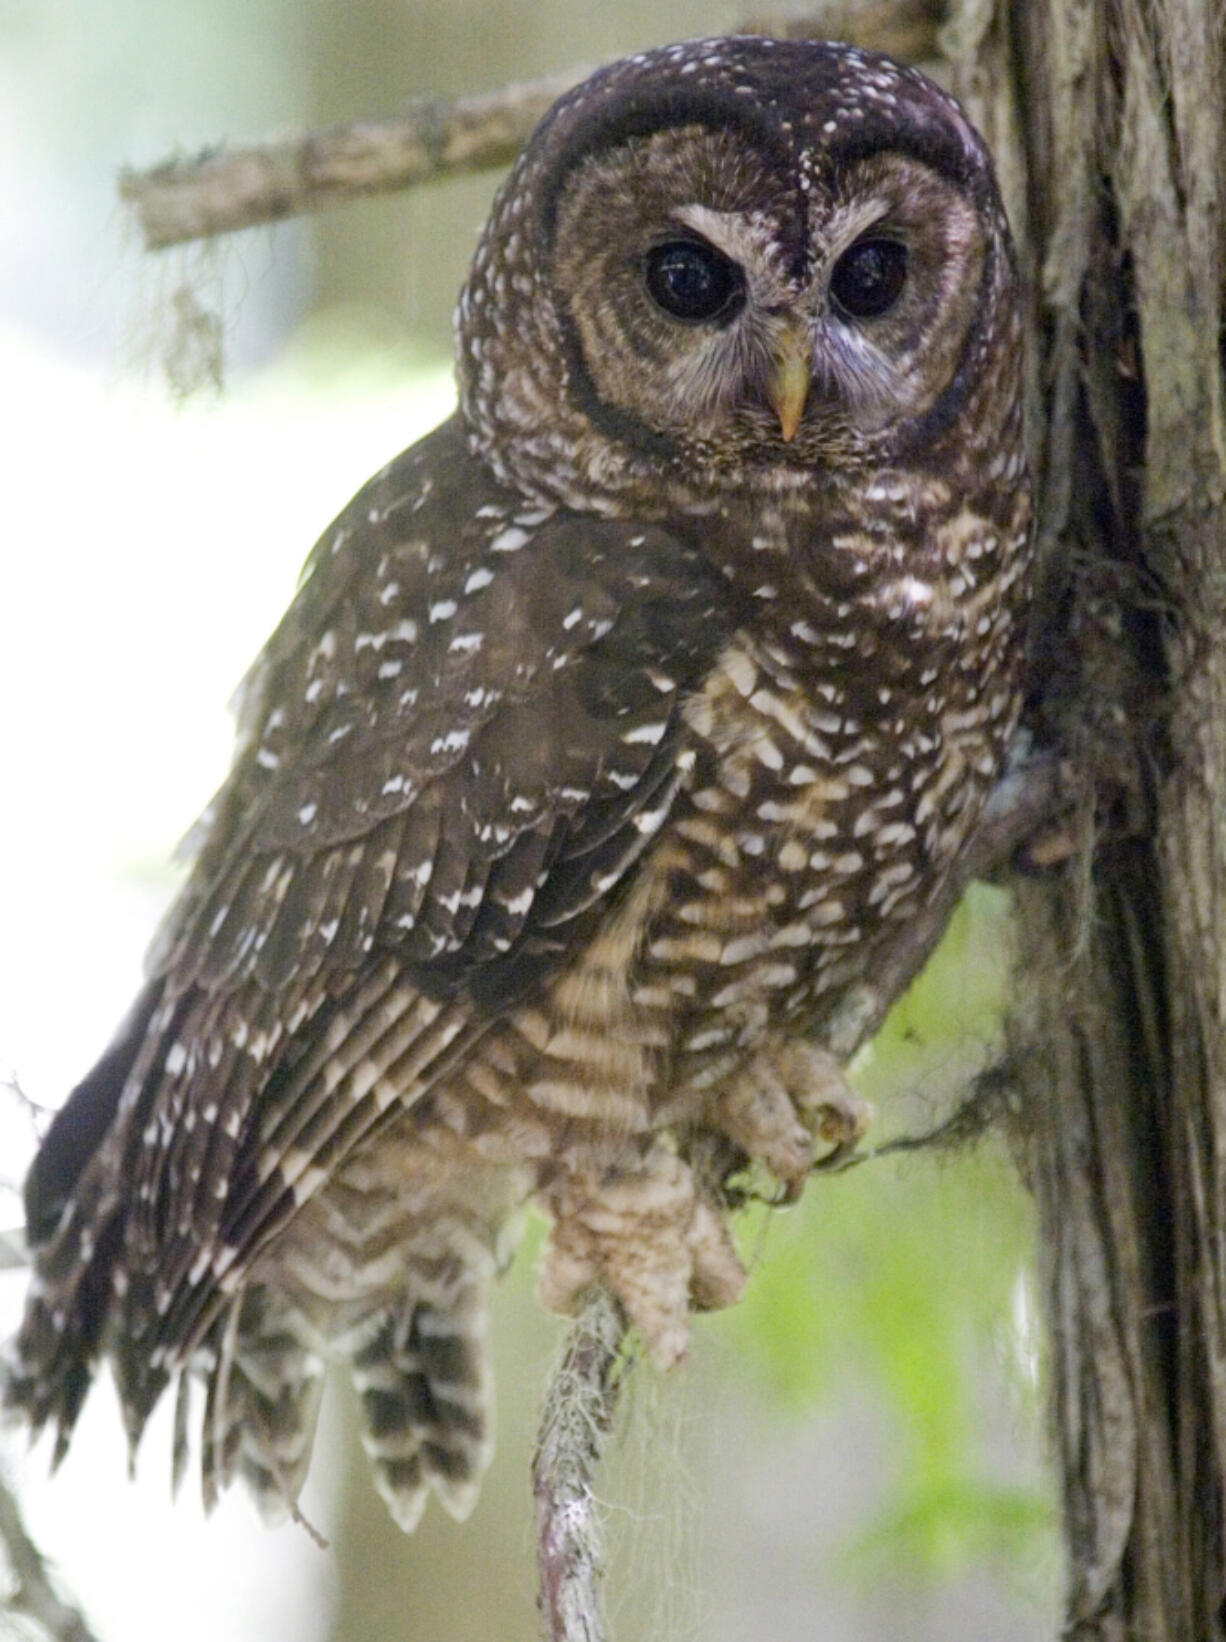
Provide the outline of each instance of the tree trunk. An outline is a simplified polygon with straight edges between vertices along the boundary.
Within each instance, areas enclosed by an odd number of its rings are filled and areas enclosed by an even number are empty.
[[[1026,981],[1013,1024],[1030,1172],[1040,1211],[1053,1441],[1061,1476],[1068,1563],[1066,1635],[1079,1641],[1214,1642],[1226,1634],[1226,924],[1226,458],[1220,330],[1223,264],[1223,7],[1203,0],[965,0],[948,32],[959,88],[995,148],[1031,275],[1035,442],[1041,478],[1043,582],[1036,633],[1032,724],[1041,736],[1055,736],[1084,773],[1088,797],[1078,850],[1063,871],[1023,885],[1020,902]]]

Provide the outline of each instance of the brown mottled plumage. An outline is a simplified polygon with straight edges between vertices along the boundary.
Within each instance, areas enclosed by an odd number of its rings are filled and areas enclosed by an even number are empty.
[[[1014,265],[987,154],[955,103],[917,73],[844,46],[737,39],[690,43],[616,63],[564,98],[543,123],[500,193],[457,312],[461,410],[368,484],[316,547],[299,594],[247,681],[234,771],[205,820],[195,871],[152,956],[149,983],[115,1043],[55,1121],[26,1187],[36,1270],[7,1395],[65,1445],[100,1354],[112,1357],[133,1441],[167,1381],[179,1377],[182,1456],[190,1378],[204,1379],[203,1467],[208,1496],[239,1470],[272,1507],[294,1500],[308,1462],[325,1352],[352,1363],[378,1483],[399,1521],[411,1527],[430,1486],[457,1515],[470,1507],[490,1445],[482,1299],[520,1205],[534,1193],[555,1221],[541,1289],[563,1307],[596,1277],[609,1283],[662,1361],[684,1350],[689,1306],[727,1304],[743,1278],[724,1227],[723,1181],[752,1158],[797,1190],[840,1082],[807,1038],[888,935],[940,889],[999,767],[1018,712],[1018,662],[1029,558]]]

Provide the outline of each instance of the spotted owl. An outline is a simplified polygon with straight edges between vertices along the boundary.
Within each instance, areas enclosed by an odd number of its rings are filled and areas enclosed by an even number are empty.
[[[432,1490],[457,1517],[471,1508],[491,1443],[484,1298],[530,1199],[551,1221],[541,1294],[560,1310],[603,1282],[662,1363],[684,1354],[691,1309],[731,1303],[744,1279],[725,1226],[734,1176],[755,1165],[795,1194],[841,1096],[837,1071],[814,1045],[824,1018],[896,931],[940,893],[998,771],[1015,723],[1030,560],[1015,264],[988,154],[956,103],[916,71],[844,45],[732,38],[687,43],[618,61],[561,98],[531,140],[497,196],[457,307],[458,412],[369,481],[313,549],[297,596],[245,682],[234,769],[200,824],[194,869],[153,948],[145,986],[111,1045],[53,1122],[25,1185],[34,1278],[7,1380],[7,1399],[64,1449],[99,1359],[110,1358],[133,1444],[163,1389],[177,1383],[176,1457],[188,1452],[193,1387],[204,1387],[198,1438],[206,1499],[240,1473],[270,1512],[292,1507],[308,1467],[326,1357],[350,1365],[377,1487],[407,1529]]]

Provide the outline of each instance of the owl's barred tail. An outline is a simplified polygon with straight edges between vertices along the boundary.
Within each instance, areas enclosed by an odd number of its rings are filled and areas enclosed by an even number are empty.
[[[248,1290],[220,1322],[209,1371],[202,1429],[201,1478],[205,1508],[210,1510],[237,1473],[250,1491],[264,1519],[274,1525],[293,1513],[309,1468],[324,1383],[324,1362],[313,1341],[304,1336],[301,1317],[283,1298],[262,1285]],[[182,1377],[176,1419],[175,1462],[176,1482],[184,1470],[188,1455],[187,1374]]]
[[[474,1506],[491,1450],[491,1380],[484,1346],[485,1312],[481,1283],[475,1280],[440,1303],[409,1293],[396,1308],[379,1310],[332,1345],[330,1353],[348,1359],[360,1403],[363,1445],[371,1461],[374,1482],[397,1524],[407,1532],[416,1528],[431,1489],[452,1516],[463,1520]],[[262,1285],[250,1289],[219,1323],[208,1345],[207,1393],[202,1428],[201,1475],[207,1510],[237,1477],[249,1488],[265,1521],[274,1524],[294,1513],[309,1467],[324,1383],[324,1358],[319,1338],[303,1309]],[[175,1476],[180,1479],[189,1457],[189,1374],[183,1374],[176,1411]]]
[[[352,1375],[360,1398],[363,1446],[371,1462],[375,1485],[397,1524],[407,1533],[416,1528],[431,1490],[454,1519],[463,1521],[473,1509],[492,1450],[492,1381],[485,1344],[485,1305],[480,1283],[473,1283],[445,1306],[410,1297],[398,1311],[384,1315],[376,1331],[352,1355]]]

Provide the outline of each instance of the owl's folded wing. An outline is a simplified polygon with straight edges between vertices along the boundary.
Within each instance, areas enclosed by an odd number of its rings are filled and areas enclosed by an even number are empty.
[[[454,421],[402,457],[362,491],[315,550],[296,599],[245,686],[236,767],[204,819],[195,870],[156,947],[149,987],[122,1036],[56,1119],[27,1183],[27,1211],[47,1298],[36,1356],[89,1357],[111,1329],[109,1289],[120,1270],[123,1321],[115,1347],[129,1421],[136,1431],[169,1373],[185,1360],[256,1255],[360,1143],[453,1067],[486,1029],[581,944],[619,894],[662,823],[691,762],[680,711],[735,624],[728,592],[699,549],[659,527],[524,507],[468,455]],[[34,1403],[32,1414],[70,1428],[89,1374],[76,1389]],[[76,1343],[46,1337],[53,1311],[70,1317]],[[80,1256],[82,1240],[109,1253],[106,1274]]]

